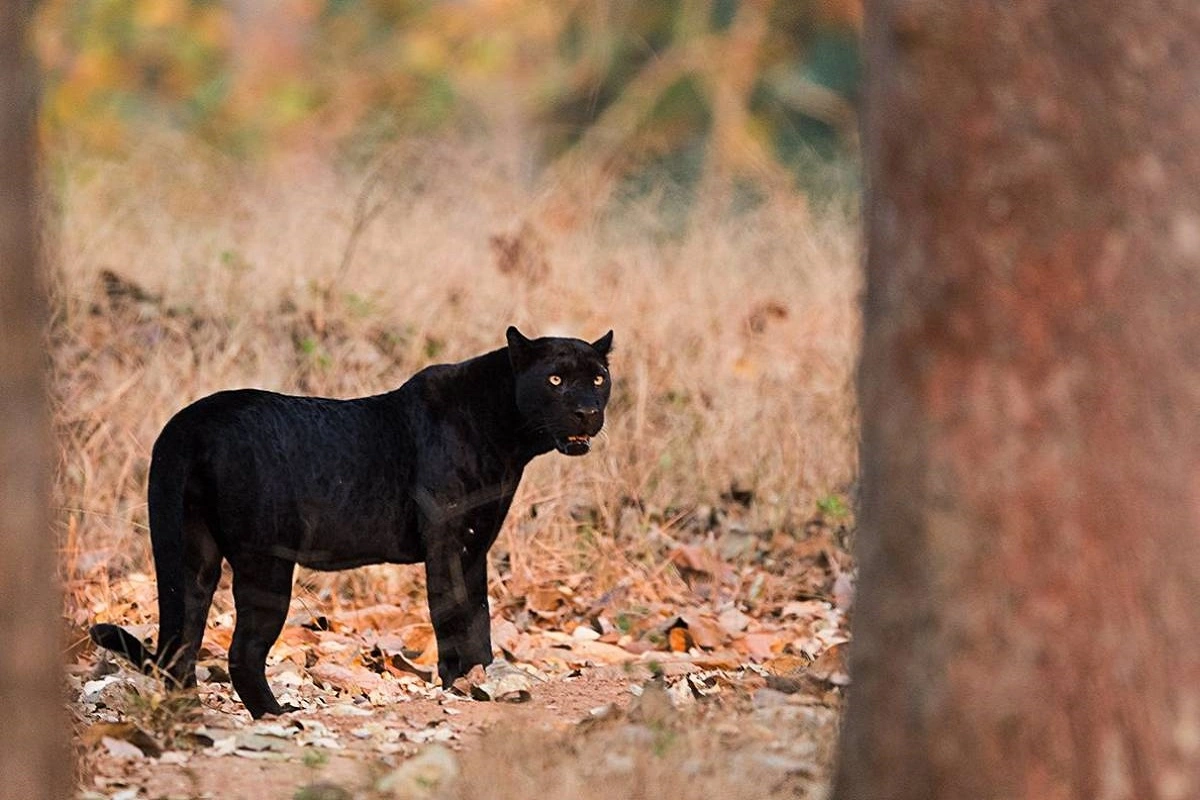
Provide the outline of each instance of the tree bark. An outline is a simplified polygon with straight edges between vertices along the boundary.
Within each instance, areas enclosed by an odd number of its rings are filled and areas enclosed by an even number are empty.
[[[1200,77],[1200,5],[1193,0],[874,0],[867,4],[868,87],[864,142],[868,185],[868,284],[861,377],[863,499],[851,689],[834,798],[1088,798],[1144,800],[1200,797]]]
[[[26,46],[30,4],[18,2],[0,3],[0,719],[0,799],[66,797],[70,772],[65,746],[66,724],[60,691],[60,602],[55,576],[55,555],[48,517],[49,431],[45,408],[44,299],[38,271],[35,201],[35,125],[36,81],[32,58]]]

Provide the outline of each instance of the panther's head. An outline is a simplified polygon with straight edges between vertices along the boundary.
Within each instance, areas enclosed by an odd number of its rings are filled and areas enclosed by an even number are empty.
[[[563,454],[577,456],[589,452],[591,439],[601,431],[611,383],[607,360],[612,344],[612,330],[593,343],[573,338],[548,337],[528,339],[514,326],[507,330],[508,351],[516,382],[516,404],[526,424],[540,438]]]

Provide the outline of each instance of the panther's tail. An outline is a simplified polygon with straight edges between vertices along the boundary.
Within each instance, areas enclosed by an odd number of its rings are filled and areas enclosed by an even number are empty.
[[[182,683],[188,676],[178,674],[176,661],[183,644],[182,638],[184,623],[184,498],[189,469],[183,433],[173,419],[164,428],[153,448],[148,484],[149,518],[158,592],[159,618],[158,651],[153,652],[131,633],[113,624],[96,624],[88,631],[93,642],[124,657],[145,674],[154,674],[161,670]]]
[[[112,624],[104,623],[93,625],[88,631],[93,642],[99,646],[124,657],[145,674],[153,674],[157,668],[156,654],[151,651],[135,636],[125,629]]]

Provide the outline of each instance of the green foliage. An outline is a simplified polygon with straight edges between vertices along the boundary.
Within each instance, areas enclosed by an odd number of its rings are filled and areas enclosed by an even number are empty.
[[[829,494],[818,499],[817,506],[822,515],[834,521],[844,519],[848,517],[850,513],[849,508],[845,501],[840,495],[834,494]]]
[[[352,792],[336,784],[325,782],[312,784],[299,788],[293,795],[294,800],[350,800],[355,796]]]
[[[318,769],[325,766],[329,760],[328,751],[320,748],[309,748],[304,751],[303,758],[303,762],[306,767],[312,769]]]

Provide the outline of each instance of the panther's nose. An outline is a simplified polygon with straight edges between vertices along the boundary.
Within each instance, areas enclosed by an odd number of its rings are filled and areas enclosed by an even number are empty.
[[[599,408],[592,406],[578,407],[574,412],[577,419],[584,424],[591,424],[599,418],[600,412]]]

